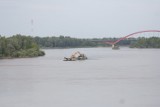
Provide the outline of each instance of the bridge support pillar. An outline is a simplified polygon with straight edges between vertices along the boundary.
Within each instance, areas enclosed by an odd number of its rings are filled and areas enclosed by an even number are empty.
[[[112,49],[116,47],[114,46],[116,45],[112,44]]]
[[[114,44],[112,44],[112,49],[116,49],[115,50],[119,49],[119,46]]]

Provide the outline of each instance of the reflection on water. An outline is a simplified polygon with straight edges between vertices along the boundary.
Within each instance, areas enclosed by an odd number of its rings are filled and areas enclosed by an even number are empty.
[[[160,69],[159,65],[160,55],[160,49],[135,49],[123,48],[119,50],[112,50],[109,48],[81,48],[77,49],[55,49],[45,50],[47,56],[34,58],[10,59],[6,59],[0,60],[0,107],[160,107],[160,101],[159,103],[160,95]],[[74,51],[79,51],[86,54],[89,59],[85,61],[68,62],[62,61],[64,56],[70,56]]]

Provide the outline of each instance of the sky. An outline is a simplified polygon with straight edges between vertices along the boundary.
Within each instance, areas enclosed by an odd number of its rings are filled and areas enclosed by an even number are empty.
[[[46,37],[44,36],[57,36],[61,35],[74,37],[81,38],[91,38],[114,37],[122,37],[135,32],[143,30],[160,30],[160,0],[0,0],[0,35],[7,36],[11,36],[17,34]]]

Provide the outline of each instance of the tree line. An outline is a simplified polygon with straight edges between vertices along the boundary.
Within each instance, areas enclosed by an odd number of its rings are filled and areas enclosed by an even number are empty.
[[[52,36],[54,37],[34,37],[35,42],[41,47],[44,48],[63,48],[72,47],[70,48],[77,47],[99,47],[97,46],[104,47],[108,47],[111,45],[109,45],[104,42],[109,41],[115,41],[119,39],[120,38],[100,38],[84,39],[76,38],[72,38],[68,36],[62,36],[56,37]],[[144,37],[141,37],[137,38],[128,38],[123,40],[116,44],[122,46],[127,46],[133,48],[160,48],[160,37],[150,37],[148,38]]]
[[[106,44],[105,41],[114,41],[120,39],[118,38],[100,38],[84,39],[76,38],[72,38],[68,36],[61,36],[57,37],[53,36],[54,37],[34,37],[35,42],[41,47],[44,48],[63,48],[72,47],[70,48],[79,47],[97,47],[99,46],[104,47],[108,47],[111,45]],[[120,44],[117,45],[122,45],[127,46],[125,45],[130,45],[131,41],[132,42],[137,40],[133,38],[129,38],[129,39],[124,40],[118,43]]]
[[[109,45],[104,42],[109,41],[115,41],[119,39],[120,38],[98,38],[86,39],[74,38],[67,36],[62,36],[62,35],[58,37],[53,36],[51,37],[34,37],[17,34],[18,35],[14,35],[11,37],[0,36],[0,58],[9,57],[28,57],[41,56],[45,54],[44,52],[39,49],[42,48],[67,48],[86,47],[108,47],[111,45]],[[142,37],[138,37],[140,38],[128,38],[119,42],[117,45],[124,46],[128,46],[132,48],[160,48],[160,37],[152,37],[148,38]]]
[[[160,48],[160,37],[151,37],[149,38],[141,37],[137,39],[136,42],[131,43],[130,46],[132,48]]]

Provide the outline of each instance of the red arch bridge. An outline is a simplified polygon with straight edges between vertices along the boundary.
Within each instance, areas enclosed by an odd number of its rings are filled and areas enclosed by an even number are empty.
[[[112,48],[114,48],[117,43],[123,40],[132,36],[136,36],[135,35],[144,33],[148,32],[152,33],[156,32],[160,33],[160,30],[143,30],[145,31],[140,31],[132,33],[119,39],[115,41],[105,41],[104,43],[112,45]]]

